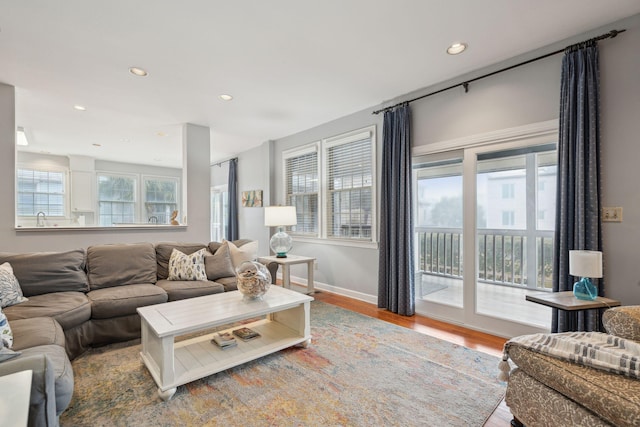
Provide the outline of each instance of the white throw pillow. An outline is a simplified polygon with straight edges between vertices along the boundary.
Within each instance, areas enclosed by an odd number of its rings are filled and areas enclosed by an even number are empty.
[[[0,307],[2,308],[27,301],[27,298],[24,297],[18,281],[16,277],[13,273],[13,269],[9,263],[5,261],[0,267]]]
[[[253,261],[257,259],[258,247],[258,241],[252,241],[243,245],[240,247],[238,247],[233,243],[229,241],[224,241],[228,246],[231,259],[234,269],[235,269],[244,262],[249,261]]]
[[[187,255],[174,248],[172,251],[169,262],[169,275],[168,280],[172,280],[176,281],[180,280],[185,281],[193,281],[197,280],[206,281],[207,279],[204,260],[205,256],[208,252],[206,248],[203,248],[189,255]]]
[[[13,335],[8,320],[0,308],[0,342],[2,346],[10,349],[13,344]]]

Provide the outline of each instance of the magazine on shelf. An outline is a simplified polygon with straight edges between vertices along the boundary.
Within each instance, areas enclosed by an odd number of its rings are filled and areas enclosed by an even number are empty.
[[[237,345],[237,342],[235,338],[232,334],[228,332],[222,333],[216,333],[213,337],[212,342],[222,348],[226,348],[231,347]]]
[[[246,341],[260,337],[261,335],[257,332],[253,330],[246,327],[243,327],[232,331],[234,332],[232,333],[237,336],[243,340],[244,341]]]

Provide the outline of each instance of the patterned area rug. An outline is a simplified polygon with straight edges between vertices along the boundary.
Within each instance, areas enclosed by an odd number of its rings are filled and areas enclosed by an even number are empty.
[[[164,402],[157,397],[157,386],[140,360],[138,343],[117,344],[89,351],[74,361],[75,389],[71,405],[60,417],[61,426],[350,426],[482,426],[504,396],[504,384],[497,381],[498,358],[327,304],[315,301],[311,303],[312,345],[308,348],[291,348],[180,387],[170,401]]]

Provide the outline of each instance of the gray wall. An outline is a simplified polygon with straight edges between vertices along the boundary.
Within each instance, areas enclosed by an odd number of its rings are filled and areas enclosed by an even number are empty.
[[[180,218],[187,214],[189,226],[185,229],[146,230],[111,229],[107,230],[49,231],[18,231],[14,230],[15,208],[15,87],[0,83],[0,192],[3,202],[0,208],[0,251],[53,251],[73,249],[101,243],[179,241],[209,242],[209,128],[188,124],[184,126],[185,156],[187,167],[188,190],[185,194],[187,198],[187,212],[180,213]]]
[[[636,251],[640,251],[640,170],[635,162],[640,153],[637,142],[640,131],[640,55],[635,54],[640,43],[640,14],[632,17],[504,62],[398,98],[383,105],[371,108],[297,134],[275,140],[272,174],[274,184],[273,203],[283,202],[281,154],[283,150],[370,125],[377,124],[379,164],[382,156],[382,116],[371,116],[373,110],[440,89],[523,61],[609,31],[614,28],[628,30],[614,39],[600,42],[601,88],[602,105],[601,109],[603,172],[603,206],[624,206],[624,222],[604,224],[604,255],[607,295],[620,300],[625,304],[640,304],[640,272],[636,259]],[[555,119],[558,119],[561,59],[560,54],[470,84],[469,93],[458,88],[411,103],[414,147]],[[320,263],[315,280],[337,288],[340,292],[375,301],[377,293],[378,250],[348,247],[319,243],[295,242],[293,252],[317,257]],[[306,273],[301,269],[292,269],[292,274],[304,278]]]

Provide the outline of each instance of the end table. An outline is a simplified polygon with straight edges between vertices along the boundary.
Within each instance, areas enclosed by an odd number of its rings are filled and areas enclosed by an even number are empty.
[[[258,257],[258,261],[264,264],[274,262],[283,266],[283,287],[291,289],[290,274],[290,265],[299,264],[307,263],[307,294],[312,294],[315,292],[314,287],[314,279],[313,275],[314,269],[314,263],[316,258],[289,254],[284,258],[279,258],[275,256],[266,256]]]

